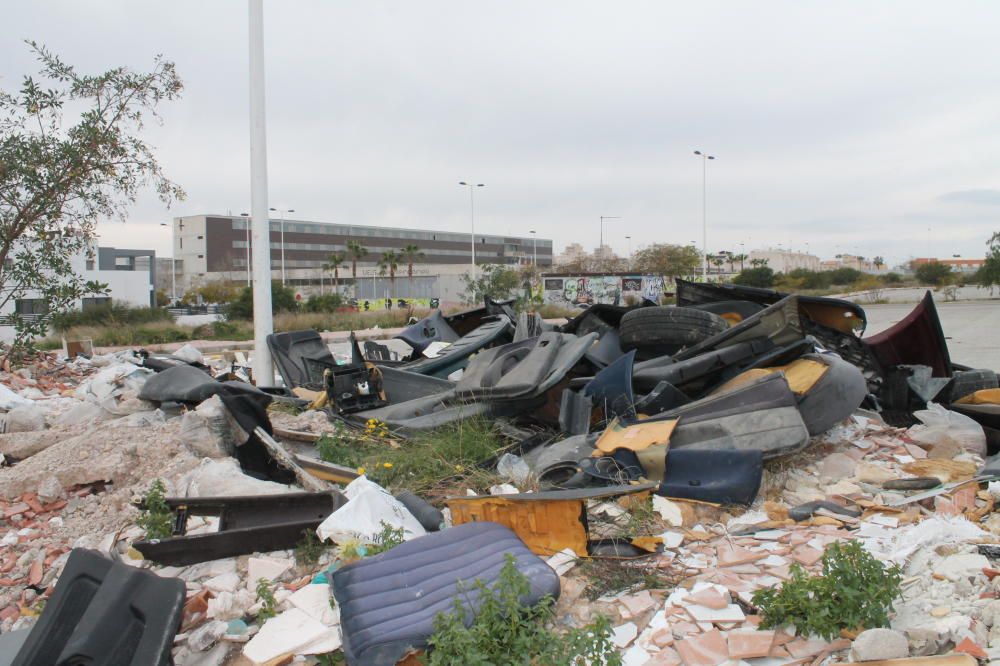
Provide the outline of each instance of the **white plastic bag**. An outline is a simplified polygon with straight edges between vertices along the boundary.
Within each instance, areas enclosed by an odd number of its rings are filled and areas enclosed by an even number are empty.
[[[980,424],[968,416],[951,411],[936,403],[928,403],[928,409],[915,411],[914,416],[921,421],[923,425],[913,426],[908,431],[908,435],[917,443],[932,446],[953,442],[963,450],[985,458],[987,450],[985,432]]]
[[[371,544],[376,542],[376,538],[383,529],[383,523],[394,528],[402,528],[404,541],[426,534],[425,530],[411,513],[397,500],[380,486],[362,475],[346,486],[343,494],[350,500],[334,512],[318,526],[317,533],[321,539],[327,539],[337,542],[353,539]]]
[[[530,474],[530,469],[526,462],[521,457],[508,453],[504,453],[497,462],[497,472],[500,476],[512,481],[519,486],[525,484]]]

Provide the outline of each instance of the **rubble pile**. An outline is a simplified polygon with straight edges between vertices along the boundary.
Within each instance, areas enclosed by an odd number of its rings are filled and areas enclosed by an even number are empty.
[[[116,608],[146,608],[132,656],[181,664],[329,663],[333,652],[350,664],[405,664],[431,649],[436,618],[464,599],[474,617],[482,600],[474,584],[497,585],[506,566],[525,579],[521,604],[553,598],[556,631],[584,630],[602,616],[610,621],[609,640],[624,665],[783,666],[951,656],[945,666],[1000,659],[1000,459],[995,418],[1000,415],[996,374],[951,364],[931,301],[922,303],[900,328],[862,339],[864,313],[856,305],[762,291],[677,282],[679,307],[596,306],[559,327],[500,303],[444,318],[439,312],[399,334],[414,351],[409,358],[393,358],[376,342],[333,356],[311,330],[270,336],[269,347],[285,387],[264,392],[248,382],[247,368],[207,359],[190,346],[166,358],[128,351],[87,359],[36,358],[23,368],[0,371],[0,636],[23,637],[25,651],[76,649],[88,654],[120,639]],[[770,626],[767,609],[754,594],[825,575],[831,544],[859,544],[900,588],[882,622],[855,621],[825,629],[822,637],[786,622]],[[461,449],[464,423],[497,437],[486,460],[448,460]],[[69,618],[71,581],[86,575],[99,591],[71,602],[87,605],[86,620]],[[443,470],[432,494],[426,488],[426,469]],[[458,436],[459,447],[435,449],[435,441]]]

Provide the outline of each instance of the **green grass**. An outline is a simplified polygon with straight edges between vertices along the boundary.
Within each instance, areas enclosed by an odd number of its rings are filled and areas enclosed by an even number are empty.
[[[496,455],[506,444],[485,419],[472,418],[420,434],[397,444],[397,448],[378,438],[364,437],[357,431],[344,431],[321,439],[316,445],[321,457],[330,462],[364,470],[369,478],[394,492],[405,489],[427,498],[449,496],[466,487],[482,492],[501,481],[495,471],[480,469],[478,464]]]
[[[606,558],[588,559],[580,565],[578,574],[588,582],[584,592],[585,596],[592,601],[604,596],[630,589],[645,589],[652,590],[673,588],[676,583],[666,578],[663,572],[655,566],[655,561],[651,559],[641,560],[625,560]]]

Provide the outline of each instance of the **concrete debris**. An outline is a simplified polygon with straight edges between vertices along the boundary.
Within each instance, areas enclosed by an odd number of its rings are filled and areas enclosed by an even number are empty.
[[[867,630],[861,633],[855,638],[851,650],[851,658],[855,661],[872,661],[903,658],[909,656],[909,644],[905,634],[889,629],[878,628]]]

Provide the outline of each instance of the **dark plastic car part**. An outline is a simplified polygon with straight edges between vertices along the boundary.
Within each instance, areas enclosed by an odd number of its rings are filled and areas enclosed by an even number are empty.
[[[559,414],[559,427],[561,432],[573,435],[588,434],[593,411],[593,403],[589,397],[580,392],[567,388],[562,391]]]
[[[326,368],[335,367],[336,363],[327,345],[314,329],[288,332],[267,335],[267,344],[278,371],[286,387],[291,388],[301,387],[313,390],[322,390],[324,385],[323,372]]]
[[[73,666],[87,664],[113,666],[165,666],[172,663],[171,651],[173,640],[180,626],[186,589],[183,580],[158,576],[154,573],[112,561],[93,551],[75,548],[68,559],[45,609],[13,662],[14,666]]]
[[[679,308],[671,306],[658,306],[647,308],[639,308],[625,314],[621,320],[620,330],[622,348],[626,350],[636,350],[647,357],[651,357],[674,353],[679,349],[692,346],[704,341],[728,329],[729,325],[727,321],[715,314],[691,308]]]
[[[419,358],[421,353],[433,342],[453,342],[459,339],[460,335],[454,331],[444,318],[439,310],[435,310],[431,315],[406,328],[394,337],[408,344],[413,350],[413,358]]]
[[[133,546],[148,560],[168,565],[183,566],[200,562],[256,552],[266,552],[291,548],[303,539],[303,532],[313,530],[332,513],[348,500],[336,490],[318,493],[293,493],[274,495],[209,497],[201,498],[167,498],[166,502],[174,515],[174,536],[164,539],[134,542]],[[186,536],[186,523],[189,516],[219,516],[219,532]]]
[[[953,373],[946,393],[949,402],[954,402],[977,391],[998,388],[998,377],[996,371],[985,369],[974,369],[976,370],[958,371]]]
[[[772,305],[786,298],[789,294],[768,289],[725,283],[721,284],[697,283],[681,279],[675,279],[677,306],[688,306],[723,301],[741,300],[754,302],[767,306]],[[799,296],[797,302],[802,317],[842,333],[862,335],[867,323],[866,314],[862,307],[853,302],[825,297]]]
[[[444,319],[454,332],[460,336],[466,336],[484,323],[500,315],[505,315],[511,322],[516,321],[517,316],[513,308],[515,298],[502,301],[495,301],[485,296],[483,306],[445,316]]]
[[[582,392],[595,406],[599,406],[605,411],[605,419],[609,421],[616,415],[629,421],[635,417],[634,407],[635,403],[632,380],[632,370],[636,352],[633,350],[624,355],[613,363],[599,372],[583,388]]]
[[[641,362],[636,364],[633,370],[633,379],[636,390],[650,390],[663,380],[677,387],[681,387],[690,382],[710,379],[712,375],[718,374],[735,365],[745,365],[774,349],[774,344],[769,338],[755,338],[716,350],[710,350],[698,356],[675,362],[668,357]]]
[[[398,404],[408,401],[449,392],[453,390],[455,384],[445,379],[409,372],[395,367],[380,366],[383,387],[389,404]]]
[[[622,349],[620,336],[616,329],[609,328],[601,333],[597,343],[586,352],[585,357],[589,361],[597,368],[602,368],[606,367],[623,356],[625,352]]]
[[[866,338],[863,341],[871,351],[883,368],[900,365],[927,365],[933,369],[933,377],[950,377],[952,373],[952,366],[949,352],[931,292],[929,290],[922,300],[907,316],[891,327],[879,333]]]
[[[681,418],[670,439],[671,450],[686,447],[722,449],[760,449],[765,460],[800,451],[809,443],[809,433],[799,411],[796,398],[782,374],[776,373],[723,394],[709,396],[676,409],[661,413],[649,420]],[[640,458],[649,472],[649,466],[640,451]]]
[[[445,524],[445,519],[443,513],[421,497],[407,490],[403,490],[394,496],[418,521],[428,532],[440,531]]]
[[[810,435],[815,436],[821,434],[847,418],[861,405],[867,393],[867,386],[863,376],[857,367],[832,354],[806,354],[802,358],[808,360],[813,360],[824,364],[829,368],[818,381],[803,394],[798,396],[799,410]]]
[[[652,416],[680,407],[691,402],[691,398],[683,392],[667,382],[663,381],[657,384],[652,391],[638,398],[635,404],[636,415]]]
[[[473,331],[452,343],[432,358],[422,358],[401,366],[401,370],[445,378],[456,370],[464,368],[467,364],[471,355],[494,345],[508,342],[513,329],[512,320],[505,315],[500,315],[494,320],[485,322]]]
[[[801,318],[799,312],[797,296],[789,296],[734,326],[698,344],[683,350],[674,356],[674,361],[681,361],[693,358],[709,351],[719,349],[755,339],[767,338],[776,346],[788,344],[802,339],[805,335]]]
[[[822,509],[842,515],[857,518],[861,516],[862,512],[858,510],[849,508],[831,501],[821,500],[809,502],[788,509],[789,517],[798,522],[808,519],[813,516],[816,511]]]
[[[724,504],[751,505],[757,496],[763,476],[763,458],[760,450],[705,450],[691,447],[669,450],[666,456],[665,473],[657,494],[671,498],[686,499]]]
[[[751,301],[741,300],[733,300],[729,301],[721,301],[683,306],[712,313],[722,317],[732,324],[737,323],[752,316],[763,309],[763,305]]]
[[[555,332],[545,332],[539,336],[481,351],[467,366],[462,377],[455,386],[456,396],[461,399],[513,399],[539,395],[547,391],[560,381],[584,355],[596,340],[596,333],[580,336]]]
[[[350,413],[384,406],[387,402],[380,369],[369,363],[361,362],[344,365],[338,365],[328,368],[325,372],[325,390],[328,397],[328,404],[340,414]]]
[[[480,580],[489,587],[495,586],[508,556],[512,556],[517,569],[528,581],[529,591],[520,602],[531,607],[547,596],[558,598],[560,590],[559,577],[543,560],[529,550],[511,529],[495,523],[474,522],[457,526],[406,542],[383,553],[343,566],[332,575],[331,587],[340,610],[344,654],[349,665],[392,666],[411,650],[426,648],[438,614],[453,612],[456,597],[473,616],[481,605],[480,590],[473,582]]]

